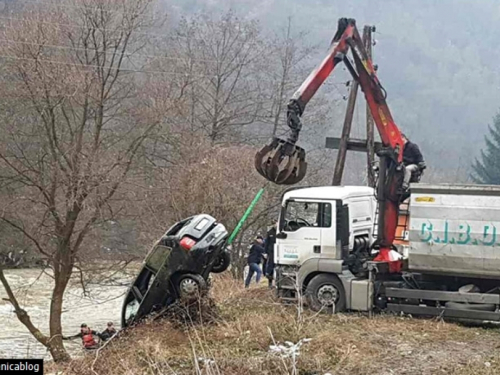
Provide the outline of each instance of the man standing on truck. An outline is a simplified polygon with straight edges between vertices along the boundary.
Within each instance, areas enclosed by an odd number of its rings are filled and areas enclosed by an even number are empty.
[[[425,168],[425,163],[421,152],[417,144],[410,141],[405,134],[401,134],[404,143],[403,156],[403,163],[405,167],[404,176],[402,187],[404,191],[408,190],[412,174],[416,172]]]
[[[256,239],[250,250],[247,261],[249,267],[249,271],[245,283],[245,288],[248,288],[251,282],[254,273],[256,273],[256,283],[259,283],[262,275],[262,271],[260,267],[260,262],[261,264],[262,259],[265,255],[265,250],[262,245],[263,245],[263,237],[259,235]]]

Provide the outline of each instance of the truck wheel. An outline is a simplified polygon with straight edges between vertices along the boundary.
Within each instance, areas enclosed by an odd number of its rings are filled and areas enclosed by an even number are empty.
[[[231,260],[229,252],[225,251],[223,251],[218,257],[211,270],[211,272],[216,273],[221,273],[225,271],[226,271],[230,264],[230,260]]]
[[[312,279],[308,284],[306,290],[306,297],[310,308],[316,311],[323,311],[330,313],[340,312],[345,310],[346,302],[344,287],[339,279],[335,276],[331,274],[319,274]]]
[[[178,284],[178,291],[180,299],[189,301],[196,299],[205,293],[207,289],[207,285],[205,279],[201,275],[195,274],[185,274],[180,277]]]

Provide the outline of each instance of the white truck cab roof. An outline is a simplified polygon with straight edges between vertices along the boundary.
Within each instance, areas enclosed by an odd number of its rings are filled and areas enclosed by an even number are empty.
[[[375,191],[372,187],[358,186],[320,186],[316,187],[309,187],[299,188],[286,192],[283,197],[283,201],[291,199],[306,199],[310,200],[317,199],[339,199],[343,200],[349,198],[369,196],[374,196]]]

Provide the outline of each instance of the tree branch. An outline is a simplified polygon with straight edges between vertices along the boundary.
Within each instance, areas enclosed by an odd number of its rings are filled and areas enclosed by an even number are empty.
[[[33,324],[29,315],[25,310],[21,308],[6,278],[3,271],[3,267],[0,267],[0,280],[8,296],[8,300],[12,305],[18,318],[21,322],[29,331],[40,343],[46,347],[49,345],[49,338],[41,333],[41,331]]]

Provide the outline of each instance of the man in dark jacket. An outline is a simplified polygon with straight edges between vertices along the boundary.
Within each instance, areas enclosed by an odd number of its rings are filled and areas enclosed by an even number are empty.
[[[102,333],[101,331],[100,337],[103,341],[107,341],[108,340],[116,334],[117,332],[112,321],[107,323],[107,327]]]
[[[255,241],[251,248],[247,259],[249,270],[245,283],[245,288],[248,288],[254,273],[256,273],[256,283],[259,284],[262,274],[260,266],[261,261],[263,256],[265,256],[265,251],[262,246],[263,240],[262,236],[257,236]]]
[[[425,168],[425,163],[422,155],[419,148],[416,144],[411,142],[406,136],[407,135],[402,134],[404,144],[403,155],[403,163],[405,167],[403,185],[403,190],[407,190],[409,187],[410,180],[413,173]]]
[[[273,225],[267,233],[265,244],[265,249],[267,256],[267,260],[265,274],[268,279],[269,284],[269,288],[272,288],[273,284],[274,266],[274,246],[276,242],[276,235],[277,231],[276,229],[276,225]]]
[[[262,246],[264,250],[262,262],[262,266],[261,268],[263,276],[266,276],[266,271],[268,262],[267,247],[267,242],[268,240],[267,235],[263,240],[262,244],[260,245]]]

